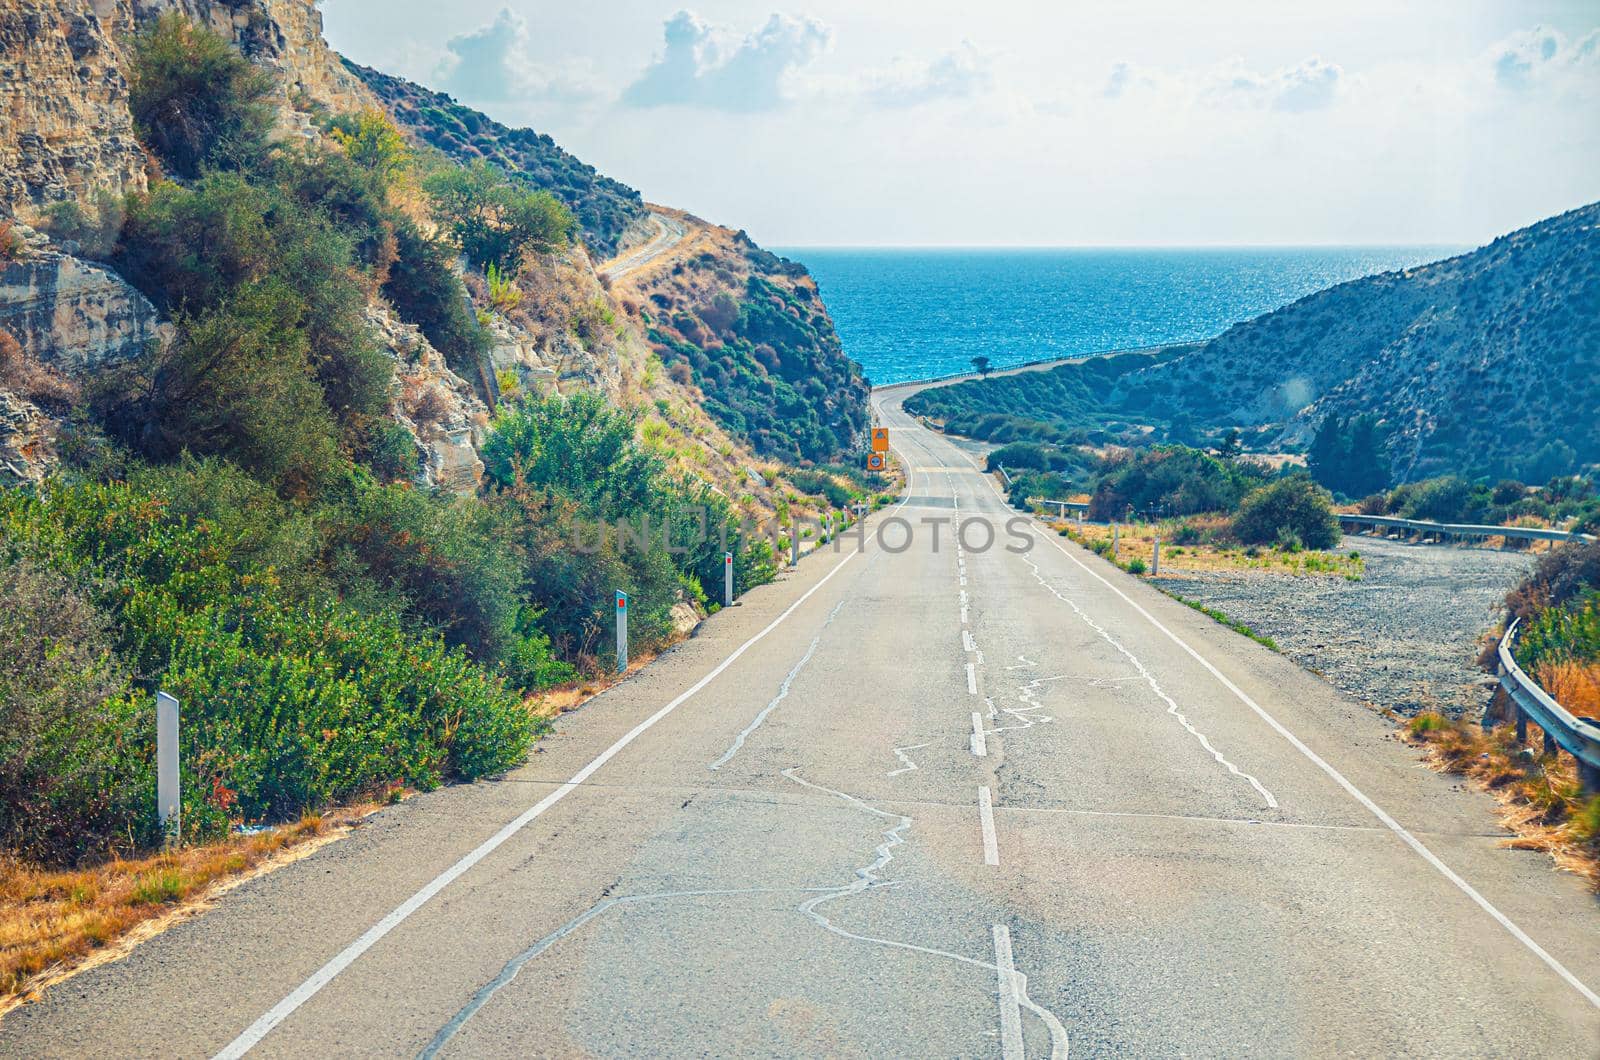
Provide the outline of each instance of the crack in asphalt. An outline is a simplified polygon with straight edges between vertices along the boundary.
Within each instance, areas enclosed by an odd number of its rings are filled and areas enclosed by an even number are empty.
[[[1061,591],[1044,577],[1038,565],[1026,555],[1019,555],[1021,559],[1030,567],[1038,583],[1067,605],[1107,643],[1129,660],[1155,695],[1167,704],[1167,713],[1173,716],[1200,744],[1215,760],[1232,774],[1248,782],[1262,797],[1268,807],[1276,809],[1279,805],[1274,795],[1253,775],[1243,772],[1212,745],[1208,737],[1196,727],[1180,709],[1175,701],[1163,688],[1138,657],[1100,625],[1075,601]]]

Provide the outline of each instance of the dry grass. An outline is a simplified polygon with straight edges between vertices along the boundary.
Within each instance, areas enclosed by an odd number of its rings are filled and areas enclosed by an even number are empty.
[[[206,908],[210,900],[237,883],[303,856],[346,833],[355,821],[378,808],[378,803],[368,803],[255,834],[135,859],[119,859],[94,867],[66,870],[40,868],[10,859],[0,860],[0,1014],[29,999],[40,989],[89,967],[120,957],[139,942]]]
[[[1498,798],[1500,822],[1514,834],[1506,843],[1510,848],[1544,851],[1562,868],[1585,878],[1595,890],[1600,891],[1600,795],[1583,796],[1573,760],[1566,755],[1543,757],[1517,743],[1514,726],[1507,725],[1486,733],[1476,726],[1450,720],[1438,713],[1425,712],[1411,719],[1404,730],[1407,739],[1427,749],[1430,763],[1436,768],[1470,778]],[[1540,747],[1543,733],[1533,724],[1528,729],[1530,746]]]
[[[1249,548],[1215,543],[1178,544],[1173,540],[1174,526],[1162,526],[1161,573],[1172,574],[1225,570],[1264,570],[1291,574],[1340,576],[1357,581],[1364,572],[1364,562],[1358,555],[1306,550],[1287,552],[1265,546]],[[1124,567],[1134,559],[1140,559],[1147,567],[1151,562],[1156,527],[1148,524],[1125,524],[1120,527],[1118,563]],[[1112,540],[1112,527],[1068,520],[1052,522],[1057,531],[1088,548],[1107,548]],[[1204,536],[1219,530],[1225,519],[1197,516],[1186,521]]]
[[[1538,682],[1551,696],[1575,715],[1600,720],[1600,660],[1581,661],[1564,660],[1540,663],[1536,675]]]

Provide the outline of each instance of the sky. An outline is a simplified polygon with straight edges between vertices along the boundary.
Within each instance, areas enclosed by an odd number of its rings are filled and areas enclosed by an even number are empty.
[[[1600,197],[1600,0],[1383,2],[1048,2],[933,0],[662,0],[322,0],[326,37],[348,57],[439,89],[509,125],[529,125],[645,196],[780,246],[1115,246],[1350,244],[1473,244]]]

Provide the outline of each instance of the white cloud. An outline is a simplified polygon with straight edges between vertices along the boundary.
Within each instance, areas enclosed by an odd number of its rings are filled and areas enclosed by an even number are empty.
[[[1600,28],[1570,43],[1561,32],[1541,25],[1513,34],[1492,47],[1489,52],[1489,62],[1496,85],[1512,92],[1529,92],[1548,87],[1560,88],[1571,87],[1594,89],[1600,86]]]
[[[969,42],[963,42],[960,48],[947,52],[930,62],[920,64],[901,59],[884,71],[867,75],[862,91],[868,101],[884,107],[910,107],[941,100],[973,98],[989,90],[994,82],[990,60]]]
[[[1164,71],[1141,67],[1124,61],[1114,64],[1099,94],[1114,101],[1143,92],[1158,93],[1185,104],[1225,108],[1257,108],[1291,112],[1302,112],[1327,108],[1335,103],[1349,80],[1342,67],[1313,56],[1295,65],[1266,72],[1251,69],[1238,59],[1199,70]]]
[[[623,93],[620,101],[629,106],[689,105],[718,110],[755,112],[778,109],[788,102],[787,83],[791,74],[820,54],[830,43],[829,27],[818,21],[774,13],[759,31],[742,37],[706,22],[688,11],[680,11],[664,24],[664,50]]]
[[[502,8],[492,23],[446,41],[446,55],[439,68],[439,85],[446,91],[471,104],[541,101],[564,103],[583,103],[601,94],[591,78],[573,70],[552,71],[531,60],[526,20],[509,8]]]

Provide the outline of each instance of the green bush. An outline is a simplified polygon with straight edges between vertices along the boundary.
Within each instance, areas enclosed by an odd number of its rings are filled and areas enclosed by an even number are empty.
[[[488,337],[471,310],[464,285],[452,266],[454,253],[445,242],[425,236],[413,220],[401,218],[395,228],[397,254],[382,289],[402,319],[418,326],[455,372],[470,381],[477,378],[479,360],[489,347]]]
[[[1337,547],[1342,535],[1329,493],[1303,475],[1295,475],[1275,482],[1251,493],[1242,501],[1232,524],[1235,535],[1246,544],[1290,544],[1297,541],[1303,547],[1322,550]]]
[[[1104,521],[1125,519],[1130,508],[1138,514],[1158,507],[1165,516],[1234,510],[1246,494],[1264,483],[1268,473],[1254,463],[1222,459],[1188,446],[1166,445],[1138,451],[1126,451],[1108,459],[1091,496],[1089,517]]]
[[[494,264],[500,271],[514,275],[520,271],[525,255],[547,253],[565,246],[575,231],[572,215],[563,204],[548,192],[531,190],[511,181],[503,172],[487,162],[479,161],[467,165],[443,167],[426,179],[424,186],[437,216],[470,262],[480,270]]]
[[[1545,661],[1572,661],[1581,662],[1600,661],[1600,589],[1590,589],[1585,593],[1560,605],[1547,607],[1534,616],[1521,627],[1517,644],[1517,658],[1524,667],[1531,667]]]
[[[128,828],[141,837],[149,831],[153,793],[146,763],[140,759],[127,738],[154,722],[150,713],[130,691],[127,674],[114,650],[107,617],[64,576],[28,561],[0,558],[0,596],[7,604],[0,612],[0,848],[38,861],[67,862],[112,848]]]
[[[136,37],[128,75],[128,102],[137,135],[176,174],[194,178],[204,166],[238,168],[261,157],[274,119],[269,100],[276,86],[270,74],[247,61],[221,37],[177,12],[168,12]]]

